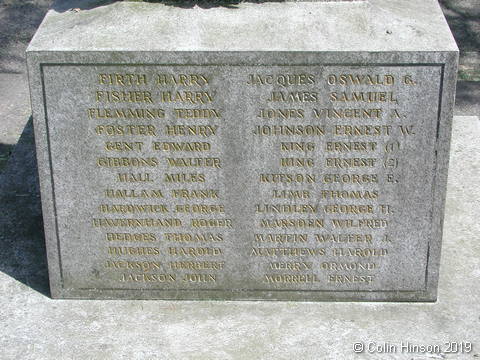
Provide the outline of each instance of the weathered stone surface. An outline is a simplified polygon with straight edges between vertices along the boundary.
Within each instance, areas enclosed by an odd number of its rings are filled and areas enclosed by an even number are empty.
[[[181,9],[158,4],[120,3],[76,13],[50,12],[29,47],[28,57],[52,297],[113,298],[349,300],[433,301],[436,295],[457,55],[456,47],[436,1],[394,3],[381,0],[350,3],[293,3],[242,4],[236,9]]]
[[[478,168],[471,165],[480,163],[480,119],[476,116],[454,118],[445,218],[444,236],[438,294],[440,300],[435,303],[356,303],[189,301],[107,301],[51,300],[48,296],[48,285],[38,189],[31,185],[37,182],[31,125],[27,127],[5,172],[0,175],[0,193],[2,208],[6,216],[0,218],[1,239],[0,306],[2,359],[109,359],[128,358],[141,360],[149,358],[265,359],[343,359],[399,359],[414,358],[475,359],[479,356],[480,320],[477,315],[480,310],[479,272],[480,244],[475,240],[480,230],[480,201]],[[398,350],[389,354],[368,352],[353,354],[353,343],[394,344]],[[422,345],[441,345],[440,353],[401,353],[398,349],[401,342]],[[447,353],[443,344],[455,341],[473,342],[473,350],[468,353]]]

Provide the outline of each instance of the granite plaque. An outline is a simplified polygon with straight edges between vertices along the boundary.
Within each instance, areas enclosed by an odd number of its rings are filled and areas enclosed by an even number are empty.
[[[61,298],[121,298],[313,300],[434,301],[436,297],[457,53],[455,44],[435,0],[421,5],[409,0],[397,8],[386,1],[331,3],[239,4],[239,9],[181,9],[158,4],[121,3],[72,13],[50,12],[29,47],[28,56],[52,295]],[[325,30],[320,29],[319,19],[328,18]],[[182,26],[186,18],[194,18],[194,24]],[[343,26],[338,19],[355,19]],[[126,26],[110,32],[118,22]],[[142,22],[136,31],[129,26]]]

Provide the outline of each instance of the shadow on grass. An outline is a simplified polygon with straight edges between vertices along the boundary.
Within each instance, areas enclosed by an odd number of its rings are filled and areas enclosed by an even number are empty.
[[[480,81],[458,81],[457,85],[455,115],[472,116],[476,116],[480,118]]]
[[[33,135],[32,118],[27,124],[6,166],[0,174],[0,203],[2,216],[0,218],[0,271],[4,273],[45,295],[50,296],[42,216],[39,189],[35,147]]]
[[[26,60],[18,53],[13,54],[8,50],[17,45],[22,44],[26,45],[30,41],[52,2],[52,0],[40,0],[0,1],[0,72],[5,73],[17,73],[7,64],[18,63],[22,63]]]
[[[0,143],[0,174],[4,168],[5,167],[12,152],[14,147],[14,145]]]
[[[473,51],[480,52],[480,5],[478,5],[478,0],[474,1],[474,0],[460,2],[455,0],[439,0],[440,3],[453,34],[462,52]]]

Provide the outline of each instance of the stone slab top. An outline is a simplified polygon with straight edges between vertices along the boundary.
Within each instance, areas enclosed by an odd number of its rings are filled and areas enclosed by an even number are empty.
[[[100,6],[81,6],[86,2],[78,1],[78,11],[69,11],[66,6],[54,6],[48,13],[26,52],[53,51],[177,51],[183,52],[204,51],[282,51],[286,50],[302,52],[353,51],[358,52],[459,51],[440,8],[437,0],[404,0],[400,1],[382,0],[331,2],[286,2],[242,3],[225,6],[201,7],[197,5],[187,8],[175,3],[116,2]]]

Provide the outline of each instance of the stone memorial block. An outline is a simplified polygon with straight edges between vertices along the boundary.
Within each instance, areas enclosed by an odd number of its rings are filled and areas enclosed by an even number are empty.
[[[118,2],[103,6],[78,6],[79,11],[50,10],[27,50],[52,298],[210,299],[436,301],[452,114],[458,50],[436,0],[243,3],[233,6],[186,7],[156,3]]]

